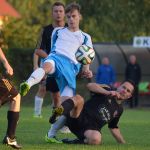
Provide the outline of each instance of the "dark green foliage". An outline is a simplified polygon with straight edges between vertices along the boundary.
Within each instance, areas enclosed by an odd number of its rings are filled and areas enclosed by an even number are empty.
[[[37,38],[38,40],[39,33],[42,27],[50,23],[51,21],[51,6],[54,1],[52,0],[39,0],[41,1],[33,0],[32,1],[30,0],[21,1],[15,0],[9,0],[9,1],[16,9],[21,15],[21,18],[19,19],[9,18],[9,19],[6,23],[5,21],[5,26],[3,29],[3,33],[5,42],[9,47],[26,48],[34,48],[36,44]]]
[[[90,31],[93,36],[95,42],[101,41],[110,42],[132,42],[132,39],[135,35],[140,36],[140,35],[147,36],[150,34],[150,30],[148,26],[149,23],[150,25],[150,1],[146,0],[140,1],[142,0],[102,0],[98,1],[94,0],[90,1],[86,1],[86,5],[84,0],[78,0],[82,7],[82,11],[84,19],[83,23],[83,27],[87,30],[85,31]]]
[[[85,0],[76,0],[80,4],[82,9],[81,11],[83,16],[83,20],[81,23],[81,28],[85,31],[91,34],[94,42],[132,42],[132,38],[136,35],[147,36],[150,34],[150,30],[149,26],[150,22],[150,1],[148,0],[98,0],[100,1],[94,0],[87,1]],[[54,0],[39,0],[41,1],[33,0],[27,0],[23,1],[13,0],[8,0],[20,13],[22,17],[18,20],[10,19],[4,29],[4,35],[5,41],[9,47],[17,47],[21,48],[28,47],[35,47],[36,41],[40,30],[42,26],[47,24],[51,22],[51,6]],[[74,0],[64,0],[64,3],[68,4]]]
[[[135,35],[140,36],[146,36],[150,35],[150,30],[149,26],[150,22],[150,0],[88,0],[90,1],[82,0],[76,0],[81,6],[81,12],[83,16],[83,19],[81,23],[81,29],[84,31],[89,33],[92,37],[93,42],[132,42],[132,40]],[[11,63],[15,70],[16,77],[22,77],[23,80],[32,70],[32,55],[42,26],[49,24],[52,21],[51,16],[51,4],[56,0],[39,0],[41,1],[33,0],[26,0],[22,1],[14,0],[8,0],[16,9],[21,15],[20,19],[9,18],[5,23],[3,30],[0,34],[0,43],[4,41],[6,46],[7,44],[9,49],[6,54],[9,54]],[[67,4],[74,1],[72,0],[63,0],[63,2]]]
[[[8,57],[10,61],[10,63],[12,66],[14,70],[14,78],[19,80],[24,79],[26,79],[32,71],[33,69],[33,62],[32,64],[33,54],[34,50],[32,49],[25,49],[11,48],[13,49],[9,49],[8,54],[9,54]]]

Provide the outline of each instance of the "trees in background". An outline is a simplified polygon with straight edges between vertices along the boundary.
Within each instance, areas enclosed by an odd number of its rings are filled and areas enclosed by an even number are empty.
[[[84,23],[83,25],[86,29],[87,30],[91,32],[94,38],[94,41],[99,42],[97,41],[110,42],[132,42],[132,39],[135,35],[140,36],[146,36],[150,35],[150,30],[149,26],[150,22],[150,1],[148,0],[105,0],[95,1],[97,0],[87,1],[79,0],[77,1],[81,4],[84,17]]]
[[[5,41],[8,45],[9,47],[22,48],[34,48],[36,44],[37,39],[41,28],[42,26],[46,25],[51,22],[51,7],[52,3],[56,0],[26,0],[22,1],[14,0],[8,0],[8,2],[12,4],[21,15],[21,18],[19,19],[15,19],[11,18],[7,21],[3,30],[3,36]]]
[[[149,26],[150,22],[150,0],[98,0],[100,1],[94,0],[89,1],[83,0],[76,0],[80,4],[82,8],[83,20],[81,26],[82,29],[91,34],[94,42],[132,42],[132,38],[136,35],[142,36],[140,35],[146,36],[150,35],[150,30]],[[56,0],[39,0],[41,1],[33,0],[27,0],[23,1],[13,0],[8,0],[20,13],[23,17],[19,20],[9,20],[8,24],[4,27],[4,36],[5,40],[9,46],[14,47],[24,48],[29,47],[34,47],[36,43],[37,37],[41,27],[51,22],[51,4]],[[64,0],[64,3],[68,4],[74,0]]]
[[[92,35],[93,42],[122,42],[131,43],[134,36],[150,36],[150,30],[149,26],[150,24],[150,0],[76,0],[82,7],[82,11],[83,19],[81,23],[81,29],[82,29]],[[8,0],[16,9],[20,13],[22,17],[18,19],[9,18],[5,25],[2,32],[5,43],[7,44],[9,48],[8,53],[10,57],[10,60],[15,68],[15,72],[19,74],[18,76],[22,78],[27,75],[29,70],[32,70],[32,56],[41,27],[50,23],[51,21],[51,5],[57,0],[12,0]],[[74,0],[62,0],[63,4],[67,4],[74,1]],[[22,72],[22,67],[24,69]]]

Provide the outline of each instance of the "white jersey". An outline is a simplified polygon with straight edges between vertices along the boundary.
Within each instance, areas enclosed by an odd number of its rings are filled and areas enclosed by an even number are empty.
[[[65,56],[71,60],[74,64],[76,64],[78,63],[75,57],[75,54],[77,50],[81,45],[85,44],[90,47],[93,48],[93,47],[90,35],[79,30],[75,32],[70,31],[67,27],[63,28],[55,28],[52,34],[52,39],[51,44],[52,42],[51,53],[53,53],[60,54]]]

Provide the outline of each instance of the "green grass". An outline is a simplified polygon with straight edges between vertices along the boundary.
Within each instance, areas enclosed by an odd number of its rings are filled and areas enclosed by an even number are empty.
[[[147,109],[130,110],[130,109],[125,110],[123,115],[120,121],[120,127],[123,135],[127,142],[127,144],[123,145],[117,144],[116,142],[111,135],[107,127],[107,126],[102,130],[103,144],[98,146],[78,145],[55,144],[49,144],[44,141],[44,137],[48,130],[50,126],[48,122],[49,114],[50,116],[51,111],[49,106],[44,106],[43,109],[43,118],[41,119],[36,119],[32,117],[33,115],[33,108],[28,106],[23,105],[21,110],[20,117],[19,125],[17,129],[16,135],[19,143],[23,144],[23,149],[28,150],[82,150],[99,150],[97,149],[104,150],[149,150],[150,148],[150,115],[150,111]],[[6,116],[7,108],[6,106],[1,108],[0,113],[0,139],[2,140],[6,130],[7,123]],[[58,133],[58,138],[75,137],[71,134],[62,134]],[[0,143],[0,150],[6,150],[11,148],[4,146]]]

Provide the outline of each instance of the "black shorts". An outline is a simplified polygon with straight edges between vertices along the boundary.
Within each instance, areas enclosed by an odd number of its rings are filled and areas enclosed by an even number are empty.
[[[48,76],[46,79],[46,90],[51,92],[54,93],[59,92],[59,89],[55,78],[51,76]]]
[[[84,140],[85,136],[84,138],[84,132],[87,130],[95,130],[99,131],[99,127],[98,129],[97,124],[94,123],[91,117],[89,117],[89,115],[85,112],[82,111],[79,117],[77,118],[73,118],[69,116],[71,115],[67,115],[67,121],[66,125],[68,126],[72,133],[74,133],[80,140]]]
[[[11,100],[18,95],[18,91],[16,89],[7,78],[5,78],[0,75],[0,106],[7,102]]]

